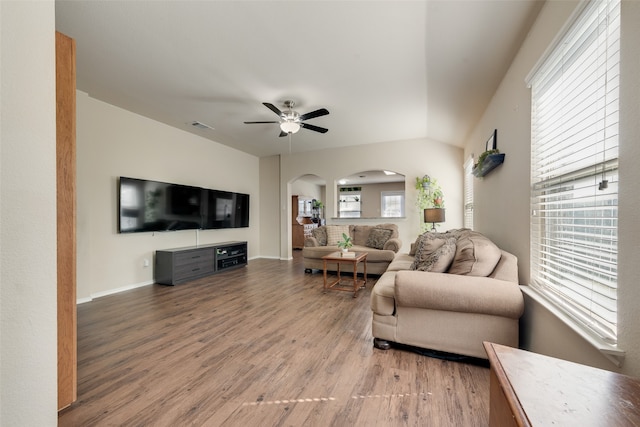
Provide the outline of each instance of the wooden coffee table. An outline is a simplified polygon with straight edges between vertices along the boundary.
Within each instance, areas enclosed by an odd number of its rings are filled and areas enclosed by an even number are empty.
[[[354,257],[343,257],[341,252],[335,252],[322,257],[323,263],[324,288],[323,292],[326,293],[327,290],[334,290],[352,292],[354,299],[357,295],[358,290],[365,288],[367,279],[367,265],[366,260],[367,256],[367,252],[356,252]],[[347,287],[341,284],[341,278],[340,265],[344,263],[353,265],[353,287]],[[332,262],[337,264],[337,280],[329,285],[327,282],[327,264]],[[364,280],[360,282],[357,278],[357,264],[363,261],[363,266]]]

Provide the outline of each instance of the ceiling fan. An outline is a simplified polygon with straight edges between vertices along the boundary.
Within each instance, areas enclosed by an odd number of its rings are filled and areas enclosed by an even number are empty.
[[[328,129],[306,123],[303,121],[330,114],[328,110],[324,108],[320,109],[301,115],[293,109],[295,102],[287,99],[284,103],[286,110],[282,111],[272,104],[266,102],[262,104],[264,105],[275,113],[280,117],[280,121],[245,121],[244,124],[254,124],[279,123],[281,131],[279,136],[282,137],[298,132],[302,128],[321,133],[327,133]]]

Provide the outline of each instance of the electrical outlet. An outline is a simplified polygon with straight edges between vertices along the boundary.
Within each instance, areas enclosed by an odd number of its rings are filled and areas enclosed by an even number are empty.
[[[143,263],[143,267],[149,267],[150,264],[149,259],[144,259]]]

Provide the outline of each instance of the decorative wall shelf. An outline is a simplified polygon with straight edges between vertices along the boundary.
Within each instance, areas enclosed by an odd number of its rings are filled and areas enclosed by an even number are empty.
[[[483,177],[492,171],[504,162],[505,157],[505,153],[499,153],[497,154],[492,154],[486,157],[484,161],[480,166],[473,169],[472,174],[476,177]]]
[[[504,162],[505,154],[498,151],[497,146],[497,129],[495,129],[485,144],[485,151],[479,156],[477,165],[473,168],[472,173],[476,178],[484,177]]]

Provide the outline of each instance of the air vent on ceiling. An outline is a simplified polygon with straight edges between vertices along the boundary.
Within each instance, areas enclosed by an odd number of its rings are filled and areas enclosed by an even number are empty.
[[[208,125],[198,121],[195,121],[191,123],[191,125],[199,129],[211,129],[213,130],[214,128]]]

